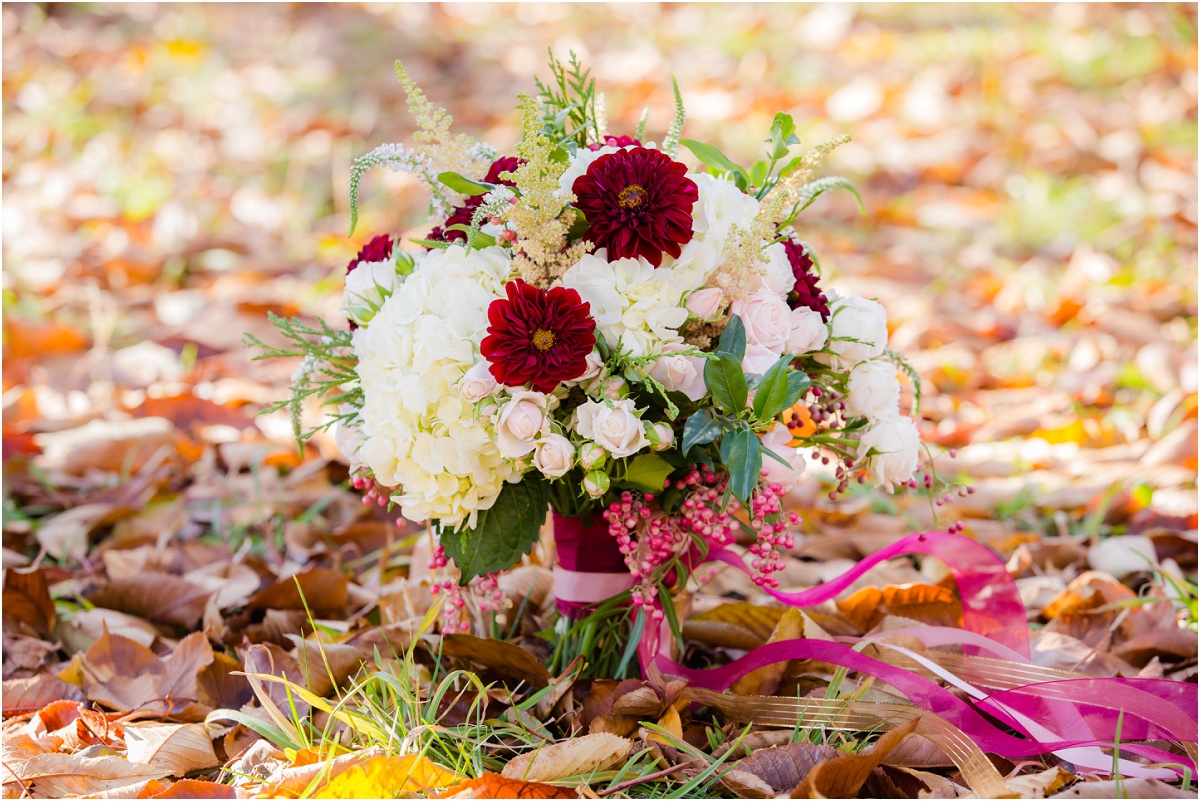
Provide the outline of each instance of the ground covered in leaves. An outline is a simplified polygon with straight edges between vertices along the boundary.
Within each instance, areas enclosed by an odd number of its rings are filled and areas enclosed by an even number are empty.
[[[423,582],[426,537],[357,502],[329,440],[297,453],[286,416],[255,414],[282,394],[294,365],[252,362],[242,332],[269,336],[266,312],[334,317],[344,262],[372,232],[419,234],[423,200],[404,176],[374,174],[365,184],[360,238],[346,241],[346,179],[351,158],[412,131],[390,68],[396,56],[459,125],[503,148],[515,138],[514,93],[529,90],[546,46],[579,51],[606,88],[612,129],[633,128],[643,105],[669,110],[670,74],[678,76],[693,136],[750,157],[777,109],[793,113],[806,143],[849,132],[832,168],[857,180],[869,213],[826,199],[804,235],[822,255],[826,281],[884,301],[894,322],[891,346],[910,355],[926,382],[921,425],[942,474],[976,489],[942,507],[923,494],[825,499],[819,468],[791,502],[806,522],[781,588],[811,587],[912,530],[955,522],[1006,557],[1028,610],[1036,664],[1096,676],[1144,676],[1196,682],[1197,422],[1196,323],[1196,22],[1194,6],[739,7],[735,6],[209,6],[4,7],[3,782],[5,795],[159,797],[454,795],[458,797],[960,796],[979,789],[906,723],[866,737],[812,726],[750,727],[696,700],[678,680],[595,681],[548,673],[549,543],[501,581],[510,610],[470,635],[439,636]],[[774,637],[850,635],[959,619],[956,593],[931,561],[881,565],[829,606],[786,613],[731,570],[680,598],[687,660],[715,665]],[[1012,794],[1028,797],[1194,797],[1194,790],[1143,779],[1102,780],[1054,758],[1016,763],[991,759]],[[879,687],[820,663],[792,663],[747,676],[738,693],[851,700],[891,700]]]

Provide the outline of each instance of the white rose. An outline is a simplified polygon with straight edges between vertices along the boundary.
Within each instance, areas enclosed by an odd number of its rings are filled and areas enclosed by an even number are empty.
[[[784,465],[770,455],[764,454],[763,466],[767,471],[766,481],[781,484],[785,490],[792,490],[805,470],[805,459],[799,449],[791,447],[788,443],[792,440],[792,435],[786,425],[778,424],[761,438],[763,447],[783,459],[790,467]]]
[[[835,299],[830,306],[831,314],[829,348],[843,367],[880,356],[886,345],[888,336],[886,312],[878,302],[855,296]]]
[[[401,282],[394,262],[389,260],[378,262],[361,262],[346,276],[344,293],[339,308],[339,313],[361,326],[367,325],[382,305],[385,300],[393,294]]]
[[[605,363],[598,351],[594,349],[587,356],[585,360],[586,366],[584,373],[576,380],[580,382],[588,381],[602,376],[605,371]]]
[[[898,414],[875,421],[861,436],[857,452],[858,459],[865,460],[866,467],[878,486],[893,492],[894,486],[909,481],[917,469],[920,438],[915,424],[908,418]],[[877,452],[873,455],[868,455],[872,450]]]
[[[873,360],[857,364],[850,373],[847,384],[846,411],[853,415],[874,419],[890,416],[897,413],[900,394],[900,384],[896,377],[896,367],[889,362],[881,360]]]
[[[731,227],[736,225],[742,230],[747,230],[753,223],[759,209],[759,204],[756,198],[741,191],[732,180],[701,173],[689,173],[688,177],[696,183],[698,190],[698,200],[693,206],[693,230],[695,239],[710,245],[719,253],[723,248]]]
[[[489,365],[485,360],[475,364],[463,377],[458,386],[459,392],[463,399],[471,403],[476,403],[493,394],[498,387],[498,383],[490,372]]]
[[[609,489],[611,481],[608,475],[600,470],[592,470],[585,475],[583,483],[583,487],[585,491],[590,497],[597,498],[603,496]]]
[[[790,310],[783,299],[770,293],[760,292],[746,300],[736,300],[732,306],[732,312],[740,317],[745,328],[747,342],[764,346],[779,355],[786,348],[791,332]]]
[[[797,355],[820,350],[825,347],[829,332],[827,324],[819,312],[812,309],[802,307],[792,310],[790,318],[792,328],[788,343],[788,352]]]
[[[527,454],[535,449],[534,440],[542,431],[546,423],[546,414],[547,400],[545,395],[530,391],[518,391],[513,394],[511,399],[502,408],[496,424],[497,447],[501,455],[508,458],[518,458]]]
[[[580,446],[580,464],[584,470],[590,470],[602,466],[607,458],[607,451],[601,446],[593,441]]]
[[[628,396],[629,392],[628,382],[623,378],[619,376],[609,376],[601,383],[601,396],[610,400],[619,400]]]
[[[747,373],[764,374],[771,366],[777,362],[782,354],[762,345],[755,343],[748,343],[741,364],[743,371]]]
[[[704,377],[705,358],[678,353],[688,347],[674,342],[662,347],[663,356],[654,362],[649,372],[650,376],[663,385],[666,390],[681,392],[693,401],[699,401],[707,392]]]
[[[767,257],[765,271],[761,280],[762,288],[783,298],[794,288],[795,278],[784,244],[777,242],[767,247],[764,252]]]
[[[616,458],[624,458],[649,445],[641,422],[635,414],[634,402],[628,398],[608,404],[591,401],[586,402],[577,409],[576,431],[584,437],[596,442]]]
[[[538,440],[535,447],[534,464],[535,468],[544,475],[551,477],[560,477],[569,471],[574,463],[574,448],[571,442],[566,437],[556,434],[548,434]]]
[[[696,291],[689,295],[685,305],[690,313],[703,321],[713,321],[719,317],[725,305],[724,293],[719,288],[711,287]]]
[[[647,428],[647,437],[651,444],[651,450],[658,452],[666,450],[670,448],[674,442],[675,436],[673,430],[668,424],[659,422]]]

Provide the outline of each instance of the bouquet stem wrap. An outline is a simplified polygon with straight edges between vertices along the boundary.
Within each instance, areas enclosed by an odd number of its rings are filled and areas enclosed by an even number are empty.
[[[631,588],[634,582],[614,537],[609,534],[607,526],[597,514],[586,523],[580,517],[569,517],[553,512],[552,519],[557,556],[553,588],[558,610],[563,616],[574,619],[584,618],[589,614],[592,606]]]

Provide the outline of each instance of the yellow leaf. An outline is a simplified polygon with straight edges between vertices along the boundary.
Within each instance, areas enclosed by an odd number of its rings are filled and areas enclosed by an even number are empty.
[[[465,777],[437,765],[426,758],[412,755],[404,757],[377,756],[336,776],[312,798],[382,798],[410,796],[414,793],[443,788],[463,781]]]
[[[649,739],[672,745],[676,742],[683,739],[682,726],[680,715],[674,706],[670,706],[658,721],[657,725],[671,734],[674,740],[656,733],[650,734]]]

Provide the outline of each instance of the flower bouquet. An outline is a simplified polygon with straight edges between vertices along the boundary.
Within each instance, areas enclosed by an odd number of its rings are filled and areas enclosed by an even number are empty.
[[[352,230],[356,222],[358,182],[369,168],[383,166],[417,175],[430,195],[433,230],[410,246],[383,234],[370,240],[348,267],[342,307],[349,328],[315,330],[276,320],[300,349],[273,353],[305,356],[287,404],[297,413],[304,398],[319,394],[338,408],[330,420],[357,487],[372,501],[396,506],[404,519],[427,524],[437,543],[430,558],[435,592],[445,596],[443,630],[466,630],[465,586],[483,610],[498,603],[497,576],[529,554],[550,514],[555,544],[556,663],[584,654],[597,674],[620,674],[648,627],[677,627],[670,598],[710,553],[739,541],[748,545],[753,581],[769,589],[800,520],[783,505],[811,458],[829,466],[832,497],[853,481],[872,481],[888,490],[911,483],[919,461],[917,428],[901,411],[901,374],[915,376],[900,357],[887,349],[886,313],[879,302],[822,290],[816,256],[802,238],[798,218],[824,191],[853,187],[842,177],[814,178],[814,172],[843,136],[801,153],[792,117],[777,113],[766,136],[765,158],[746,169],[709,144],[681,138],[685,113],[677,86],[675,117],[657,145],[646,137],[646,113],[633,135],[612,135],[605,126],[603,97],[573,56],[567,65],[551,60],[552,78],[519,100],[522,136],[509,156],[450,129],[450,116],[434,108],[397,62],[397,72],[419,127],[415,147],[387,144],[356,160],[351,179]]]

